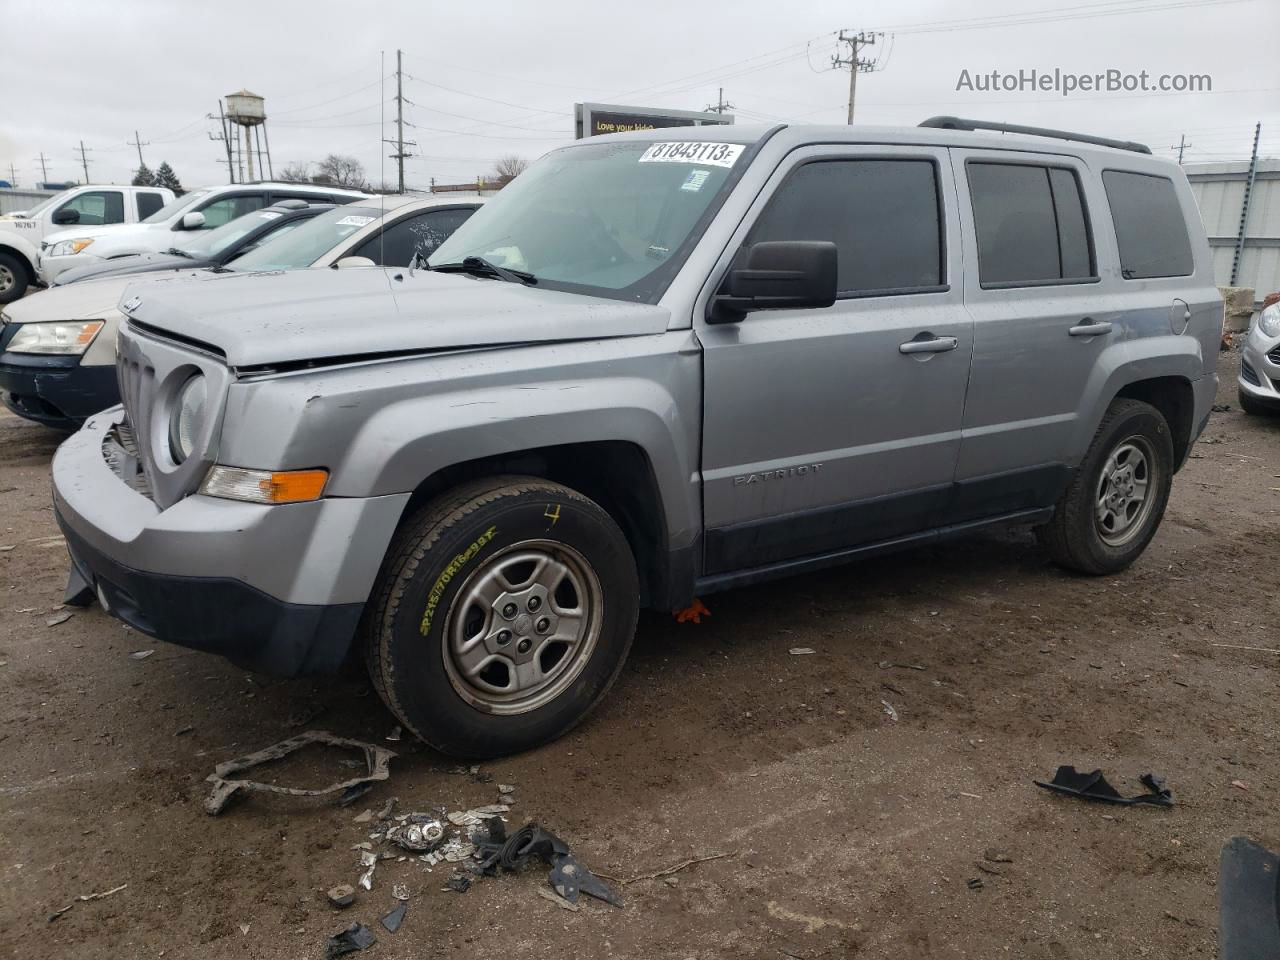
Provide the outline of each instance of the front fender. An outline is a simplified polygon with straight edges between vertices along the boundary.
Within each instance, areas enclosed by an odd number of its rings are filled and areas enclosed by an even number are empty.
[[[34,243],[20,233],[10,229],[0,230],[0,253],[7,253],[21,257],[26,262],[33,277],[34,276],[38,253],[39,238],[37,236]],[[32,230],[33,235],[37,231]]]
[[[1109,405],[1126,386],[1142,381],[1165,377],[1184,379],[1190,387],[1203,376],[1204,364],[1200,341],[1189,335],[1171,335],[1144,337],[1117,343],[1107,348],[1100,356],[1092,371],[1083,395],[1088,401],[1076,423],[1070,446],[1071,452],[1070,465],[1076,465],[1082,460]],[[1207,411],[1198,409],[1204,402],[1197,390],[1194,423],[1198,423]]]

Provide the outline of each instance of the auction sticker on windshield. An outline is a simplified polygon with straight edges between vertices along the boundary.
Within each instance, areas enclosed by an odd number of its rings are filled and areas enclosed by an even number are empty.
[[[731,168],[743,151],[745,145],[739,144],[700,142],[659,142],[651,145],[639,159],[639,162],[677,162],[705,164]]]
[[[369,216],[349,215],[336,221],[336,225],[341,226],[353,226],[362,227],[373,221],[376,218]]]

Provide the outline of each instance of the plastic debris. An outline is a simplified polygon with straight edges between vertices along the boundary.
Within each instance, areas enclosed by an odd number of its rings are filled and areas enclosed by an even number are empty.
[[[406,901],[410,899],[410,893],[407,885],[403,884],[394,884],[392,890],[392,895],[394,899],[401,901]]]
[[[476,853],[476,848],[473,843],[461,837],[455,837],[445,842],[438,850],[441,859],[447,862],[454,863],[461,862],[469,859]]]
[[[509,795],[515,792],[515,785],[499,783],[498,786],[499,793],[503,795]]]
[[[681,610],[673,610],[673,615],[678,623],[692,622],[700,625],[702,616],[711,616],[710,610],[705,606],[701,600],[695,598],[691,605]]]
[[[459,893],[463,893],[467,891],[473,882],[472,878],[469,874],[459,871],[455,871],[446,882],[446,889]]]
[[[328,890],[326,895],[331,904],[339,909],[349,907],[354,901],[355,897],[355,892],[353,887],[347,884],[340,884]]]
[[[241,791],[257,791],[313,799],[337,794],[336,803],[346,805],[368,791],[374,782],[387,779],[389,775],[389,761],[397,755],[385,748],[360,741],[336,736],[324,731],[309,731],[252,754],[219,764],[206,780],[214,786],[205,803],[206,812],[212,815],[220,813],[231,798]],[[278,760],[314,742],[363,751],[367,769],[363,775],[316,789],[292,788],[237,778],[232,776],[267,762]]]
[[[431,852],[439,848],[444,841],[445,831],[443,824],[438,820],[423,814],[411,814],[408,820],[388,831],[385,839],[402,849],[419,853]]]
[[[499,868],[511,872],[519,871],[535,856],[552,867],[547,879],[553,890],[569,903],[577,904],[580,892],[621,908],[622,902],[615,892],[573,857],[564,841],[532,822],[509,836],[499,818],[488,819],[484,830],[472,836],[476,846],[477,870],[483,873],[494,873]]]
[[[882,699],[881,701],[885,714],[893,721],[899,721],[899,716],[897,710],[887,701]]]
[[[328,938],[325,947],[324,960],[328,960],[354,952],[366,949],[376,943],[376,938],[370,929],[359,923],[355,923],[350,926],[340,933]]]
[[[813,655],[817,652],[813,648],[805,647],[794,647],[789,649],[789,654],[793,656]]]
[[[71,619],[74,613],[69,611],[65,611],[45,621],[48,627],[53,627],[61,624]]]
[[[402,740],[402,727],[397,724],[386,737],[386,740],[394,742]]]
[[[1034,781],[1037,786],[1055,792],[1086,799],[1125,805],[1146,804],[1167,807],[1173,806],[1174,802],[1171,791],[1163,787],[1162,781],[1150,773],[1143,774],[1140,779],[1148,792],[1131,797],[1123,797],[1104,777],[1100,769],[1089,773],[1080,773],[1072,766],[1060,766],[1051,782]]]
[[[129,654],[130,659],[137,661],[145,660],[155,653],[154,649],[146,649],[135,651]]]
[[[381,810],[377,815],[378,820],[386,820],[390,819],[398,801],[396,797],[391,797],[386,802]]]
[[[382,925],[389,933],[395,933],[401,925],[407,912],[407,904],[402,902],[394,909],[379,920]]]
[[[490,818],[503,813],[509,812],[510,806],[504,803],[499,803],[479,807],[464,811],[454,811],[447,814],[448,821],[455,826],[467,827],[480,825]]]

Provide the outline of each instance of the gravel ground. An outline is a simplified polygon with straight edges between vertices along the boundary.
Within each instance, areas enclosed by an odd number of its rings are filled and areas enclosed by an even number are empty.
[[[713,615],[699,626],[646,616],[628,667],[599,713],[559,743],[470,772],[402,740],[390,776],[351,809],[251,796],[214,819],[202,810],[212,765],[312,727],[382,743],[395,723],[361,679],[282,681],[252,676],[219,659],[144,638],[93,608],[56,625],[67,563],[49,505],[48,468],[58,434],[0,415],[0,954],[28,958],[177,957],[320,958],[325,937],[359,919],[379,934],[370,956],[774,958],[1211,957],[1216,953],[1216,871],[1223,841],[1240,833],[1280,849],[1275,711],[1280,655],[1237,647],[1279,647],[1280,603],[1272,580],[1280,557],[1280,422],[1246,418],[1235,408],[1233,354],[1222,355],[1223,403],[1175,487],[1160,534],[1136,566],[1118,578],[1082,579],[1048,566],[1027,532],[1005,532],[706,599]],[[623,910],[590,901],[574,914],[537,895],[543,871],[483,879],[463,895],[442,890],[448,869],[389,859],[345,912],[329,907],[322,891],[358,879],[358,850],[370,829],[353,818],[397,796],[400,810],[458,809],[498,800],[498,782],[516,785],[512,825],[531,819],[555,829],[594,870],[623,880],[712,854],[730,854],[657,878],[622,884]],[[1140,773],[1156,771],[1177,795],[1174,809],[1100,807],[1050,795],[1031,785],[1063,763],[1103,768],[1120,788],[1137,792]],[[278,773],[296,783],[324,782],[349,772],[317,750]],[[378,926],[398,882],[410,889],[408,917],[395,935]]]

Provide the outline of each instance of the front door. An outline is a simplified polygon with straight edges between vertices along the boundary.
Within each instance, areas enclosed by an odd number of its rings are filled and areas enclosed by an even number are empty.
[[[794,150],[775,172],[734,237],[734,249],[767,240],[822,240],[838,245],[840,298],[829,308],[752,312],[738,323],[710,324],[699,317],[696,329],[704,350],[704,419],[702,470],[705,528],[704,574],[743,571],[902,537],[934,526],[954,478],[972,345],[972,325],[962,305],[959,228],[950,162],[945,148],[832,146]]]

